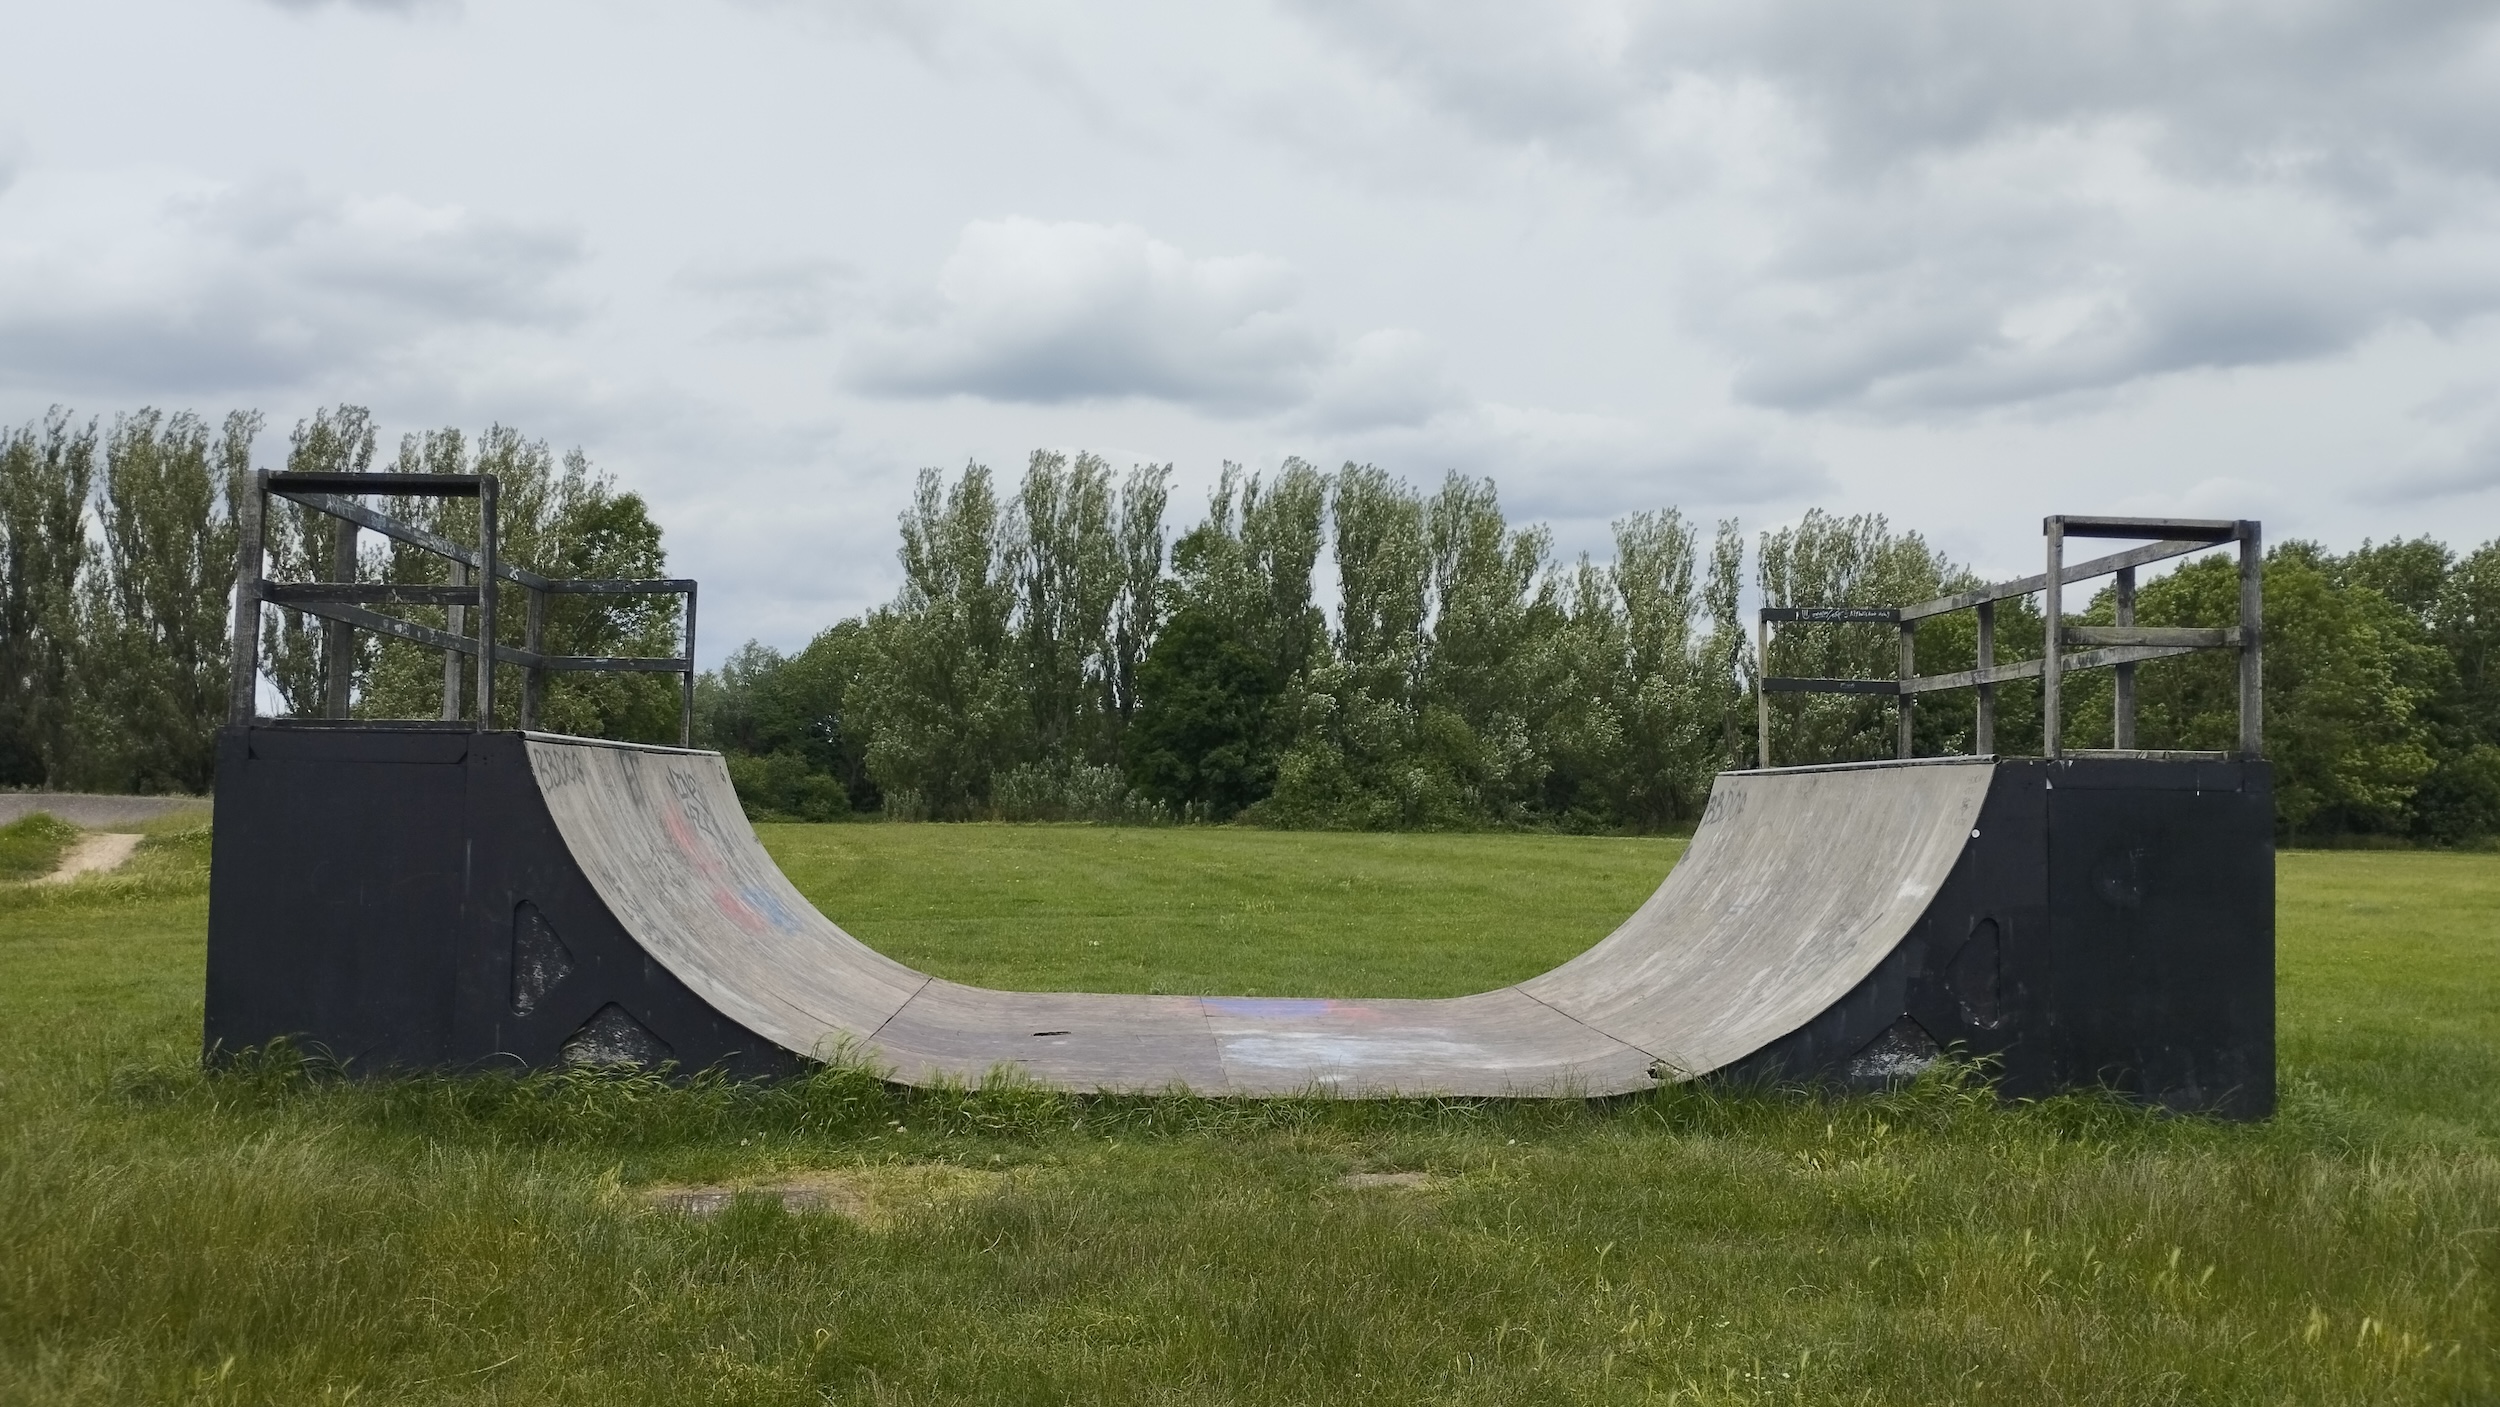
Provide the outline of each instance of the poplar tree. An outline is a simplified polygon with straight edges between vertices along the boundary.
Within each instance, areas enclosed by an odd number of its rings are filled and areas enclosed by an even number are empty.
[[[0,784],[34,786],[62,781],[73,760],[73,675],[79,660],[78,588],[94,553],[87,538],[87,508],[97,460],[98,434],[94,421],[79,427],[67,410],[55,406],[39,423],[0,433]]]
[[[213,780],[216,730],[226,719],[231,622],[228,607],[236,544],[234,504],[245,488],[260,418],[255,412],[232,412],[214,437],[199,416],[145,409],[117,418],[105,441],[99,500],[104,555],[84,594],[84,636],[90,659],[81,711],[85,748],[82,784],[105,790],[207,792]]]

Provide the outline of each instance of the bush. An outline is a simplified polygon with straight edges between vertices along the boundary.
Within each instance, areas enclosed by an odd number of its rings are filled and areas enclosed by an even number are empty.
[[[849,795],[841,780],[827,773],[811,770],[804,759],[792,753],[779,752],[764,756],[728,754],[724,760],[742,806],[750,821],[792,820],[818,822],[842,819],[852,813]]]

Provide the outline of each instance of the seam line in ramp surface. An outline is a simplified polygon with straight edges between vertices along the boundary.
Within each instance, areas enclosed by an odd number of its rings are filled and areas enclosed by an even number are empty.
[[[923,974],[919,983],[908,996],[873,1029],[863,1040],[867,1043],[873,1043],[878,1035],[919,997],[935,979],[932,975]]]
[[[1521,985],[1515,984],[1507,990],[1516,991],[1522,996],[1605,1040],[1643,1056],[1655,1064],[1667,1063],[1667,1058],[1643,1046],[1624,1040],[1529,992]]]
[[[1214,1015],[1209,1006],[1207,997],[1201,994],[1192,998],[1192,1002],[1199,1014],[1203,1033],[1211,1051],[1217,1072],[1227,1093],[1238,1088],[1235,1071],[1226,1057],[1225,1043],[1215,1029]]]

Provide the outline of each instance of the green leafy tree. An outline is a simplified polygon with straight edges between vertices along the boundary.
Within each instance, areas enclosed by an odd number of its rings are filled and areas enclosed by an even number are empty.
[[[961,818],[986,812],[993,777],[1025,758],[1032,710],[1023,690],[1022,660],[1014,633],[1015,583],[1000,509],[987,468],[976,464],[968,466],[950,490],[936,469],[921,472],[911,507],[902,517],[904,583],[894,603],[868,617],[866,638],[874,660],[855,690],[868,735],[867,761],[891,811],[899,815]]]
[[[98,435],[94,421],[78,427],[67,411],[55,406],[39,424],[0,433],[0,783],[24,786],[64,783],[75,760],[73,680],[80,654],[79,586],[94,554],[87,536],[87,509],[97,461]]]
[[[1006,520],[1005,536],[1016,595],[1017,638],[1023,661],[1033,747],[1040,757],[1056,762],[1109,755],[1115,747],[1113,720],[1103,709],[1103,679],[1113,667],[1113,618],[1123,583],[1121,546],[1114,520],[1115,506],[1108,465],[1096,455],[1035,451]]]
[[[1547,765],[1535,737],[1537,701],[1530,684],[1543,638],[1557,621],[1551,600],[1538,592],[1550,555],[1550,535],[1541,526],[1513,531],[1503,515],[1494,483],[1451,474],[1427,506],[1426,521],[1432,560],[1433,616],[1424,667],[1422,728],[1432,766],[1455,782],[1462,807],[1475,815],[1513,819],[1536,797]]]
[[[1266,797],[1291,728],[1281,704],[1327,657],[1326,622],[1314,599],[1312,576],[1322,544],[1327,478],[1302,461],[1288,459],[1270,484],[1225,465],[1205,518],[1173,545],[1175,613],[1140,667],[1127,773],[1145,794],[1177,806],[1196,804],[1224,813]],[[1240,691],[1241,702],[1207,714],[1211,689]],[[1192,757],[1172,750],[1201,745],[1227,750],[1220,756]],[[1196,791],[1175,791],[1176,778],[1193,778]],[[1255,666],[1256,687],[1245,683],[1244,660]],[[1244,736],[1226,731],[1243,718]]]
[[[1695,818],[1713,772],[1708,765],[1716,751],[1718,729],[1708,712],[1692,630],[1697,602],[1694,577],[1696,533],[1677,511],[1633,514],[1613,524],[1616,554],[1611,576],[1624,622],[1625,669],[1617,691],[1625,745],[1613,797],[1618,816],[1636,825],[1659,826]]]
[[[1274,668],[1245,643],[1239,630],[1199,607],[1184,607],[1163,629],[1140,669],[1139,685],[1144,702],[1131,731],[1127,776],[1140,792],[1185,814],[1202,814],[1214,820],[1227,819],[1267,796],[1273,782],[1271,706],[1275,697]]]
[[[2265,569],[2264,746],[2274,766],[2278,823],[2288,838],[2355,832],[2403,833],[2411,828],[2413,798],[2433,769],[2433,739],[2421,709],[2435,675],[2421,645],[2410,641],[2406,610],[2371,586],[2337,584],[2330,559],[2312,545],[2294,542],[2271,550]],[[2228,652],[2216,651],[2146,663],[2138,673],[2139,739],[2147,747],[2227,750],[2238,746],[2237,664]],[[2150,625],[2222,625],[2237,621],[2238,568],[2225,556],[2193,560],[2139,592],[2138,621]]]
[[[1414,804],[1448,789],[1418,778],[1414,765],[1432,563],[1421,498],[1411,487],[1373,467],[1348,464],[1334,477],[1329,499],[1340,600],[1333,650],[1284,686],[1277,703],[1276,732],[1287,741],[1266,815],[1290,825],[1369,828],[1410,823]]]
[[[113,791],[205,793],[214,779],[216,731],[226,716],[231,626],[228,605],[235,551],[234,503],[243,490],[260,421],[256,412],[231,412],[215,437],[196,415],[147,409],[117,418],[105,442],[100,495],[103,559],[84,592],[83,633],[88,657],[80,711],[82,785]]]
[[[803,651],[787,657],[751,640],[702,679],[698,699],[698,739],[734,757],[768,763],[762,770],[732,768],[742,796],[757,810],[814,820],[879,808],[883,800],[868,769],[864,730],[853,718],[854,687],[873,663],[865,623],[854,618],[820,632]]]
[[[1115,719],[1113,757],[1123,755],[1125,731],[1136,714],[1141,690],[1137,675],[1162,623],[1166,543],[1164,526],[1171,464],[1134,466],[1122,486],[1118,532],[1120,590],[1114,612],[1108,666],[1103,675],[1106,716]]]

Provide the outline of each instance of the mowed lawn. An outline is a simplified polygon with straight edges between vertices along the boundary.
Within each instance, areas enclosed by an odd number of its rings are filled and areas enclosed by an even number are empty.
[[[1682,840],[1548,836],[1313,834],[1214,827],[1124,828],[988,825],[769,825],[759,828],[767,848],[800,890],[855,936],[902,961],[962,982],[1010,988],[1204,994],[1415,997],[1455,996],[1505,985],[1557,965],[1601,938],[1652,893],[1682,851]]]
[[[1575,1402],[1848,1403],[2488,1402],[2500,1389],[2500,856],[2288,853],[2280,863],[2283,1115],[2256,1127],[2154,1117],[2085,1097],[2009,1108],[1952,1079],[1866,1100],[1683,1091],[1597,1103],[1333,1104],[1071,1099],[1027,1090],[896,1092],[849,1070],[763,1088],[589,1076],[336,1085],[280,1061],[214,1078],[196,1070],[206,853],[199,834],[154,839],[127,874],[50,889],[0,887],[0,1401],[55,1403]],[[766,828],[767,844],[829,915],[900,958],[969,982],[1067,988],[1438,996],[1514,981],[1586,946],[1645,897],[1678,852],[1674,841],[1516,836],[1340,836],[1206,829],[864,825]],[[705,1218],[652,1205],[655,1187],[805,1184],[832,1209],[794,1212],[752,1193]]]

